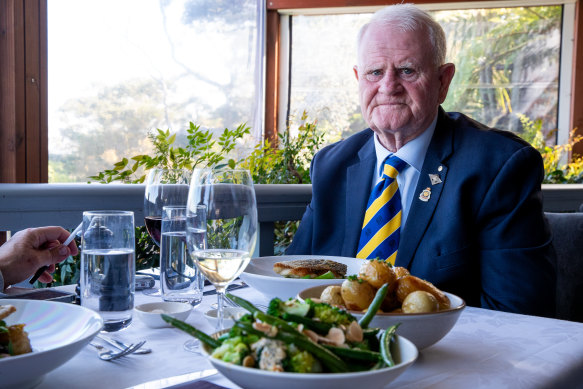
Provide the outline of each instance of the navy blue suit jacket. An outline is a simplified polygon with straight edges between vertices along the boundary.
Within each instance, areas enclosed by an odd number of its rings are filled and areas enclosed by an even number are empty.
[[[408,268],[412,274],[434,283],[437,287],[460,296],[470,305],[518,313],[553,316],[555,311],[555,275],[550,261],[555,254],[551,242],[551,234],[542,209],[542,194],[540,186],[544,174],[540,153],[512,133],[489,128],[459,113],[446,113],[440,108],[436,128],[427,152],[406,223],[403,227],[395,265]],[[312,198],[287,254],[329,255],[355,257],[376,161],[372,131],[367,129],[344,140],[326,147],[317,153],[311,164]],[[426,187],[431,189],[431,197],[425,202],[417,197]],[[443,183],[432,185],[429,174],[438,174]]]

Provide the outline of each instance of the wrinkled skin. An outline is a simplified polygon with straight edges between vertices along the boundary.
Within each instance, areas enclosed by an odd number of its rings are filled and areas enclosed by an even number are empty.
[[[68,246],[61,245],[71,234],[61,227],[41,227],[39,228],[32,228],[20,231],[12,236],[5,244],[0,247],[0,269],[4,279],[5,287],[22,281],[34,274],[37,270],[43,266],[48,266],[48,269],[39,277],[39,281],[45,283],[53,281],[51,273],[55,271],[55,264],[61,262],[70,255],[76,255],[78,252],[77,246],[73,240]]]
[[[390,151],[395,152],[405,144],[420,135],[431,123],[436,116],[439,105],[445,100],[449,86],[455,72],[455,66],[450,63],[436,66],[432,57],[431,43],[425,31],[401,32],[389,26],[370,25],[364,34],[359,48],[358,65],[353,68],[359,84],[359,95],[362,114],[372,130],[377,134],[382,145]]]

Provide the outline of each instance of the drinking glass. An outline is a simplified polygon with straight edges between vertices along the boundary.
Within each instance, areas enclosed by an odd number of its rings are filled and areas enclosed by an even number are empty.
[[[163,301],[182,302],[190,304],[194,307],[201,303],[203,295],[204,277],[188,253],[186,238],[186,207],[182,206],[167,206],[163,207],[161,242],[160,245],[160,284]]]
[[[187,206],[187,242],[190,254],[203,274],[217,289],[217,303],[218,315],[217,330],[223,329],[223,304],[224,294],[228,285],[239,276],[248,264],[255,248],[257,237],[257,210],[255,193],[251,176],[248,170],[229,170],[193,169]],[[202,224],[194,217],[200,210],[201,205],[206,206],[206,223]]]
[[[149,235],[155,244],[160,247],[162,217],[163,206],[185,206],[187,200],[189,188],[190,171],[185,169],[174,169],[154,168],[149,171],[147,178],[144,199],[144,209],[145,225]],[[161,296],[159,289],[155,288],[143,290],[145,295]]]
[[[135,251],[134,228],[134,214],[130,211],[85,211],[83,215],[83,221],[81,245],[81,305],[99,312],[105,322],[103,330],[108,332],[120,330],[130,325],[134,303],[135,281]]]

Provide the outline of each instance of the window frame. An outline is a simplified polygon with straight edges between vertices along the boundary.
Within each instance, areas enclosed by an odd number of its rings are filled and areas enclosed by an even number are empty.
[[[564,5],[560,68],[558,120],[559,132],[557,142],[562,145],[567,142],[571,130],[577,128],[576,134],[583,135],[583,55],[579,61],[576,53],[583,53],[583,18],[581,0],[451,0],[446,2],[437,0],[422,0],[415,3],[422,8],[434,10],[479,8],[489,8],[550,5]],[[298,15],[371,12],[398,1],[363,0],[358,2],[346,0],[267,0],[267,32],[277,30],[278,36],[267,36],[266,94],[276,106],[265,110],[265,137],[270,140],[277,139],[277,132],[285,128],[289,93],[289,68],[289,40],[286,33],[290,16]],[[574,152],[583,154],[583,143],[575,144]]]
[[[47,0],[0,0],[0,92],[0,183],[48,183],[48,123],[47,100]],[[287,62],[283,48],[282,21],[293,12],[329,13],[362,10],[402,2],[382,0],[266,0],[265,115],[264,136],[274,144],[278,140],[277,131],[283,129],[280,117],[279,106],[285,101],[281,98],[287,93],[286,75],[282,68]],[[563,45],[572,44],[572,60],[561,59],[561,86],[566,82],[570,87],[570,93],[564,87],[560,91],[560,109],[567,113],[560,116],[559,126],[571,129],[577,128],[576,134],[583,135],[583,13],[582,0],[420,0],[415,3],[422,7],[479,7],[484,8],[535,5],[571,4],[572,14],[573,38],[563,37]],[[583,154],[583,143],[574,146],[574,152]],[[565,101],[569,102],[568,107],[563,106]]]

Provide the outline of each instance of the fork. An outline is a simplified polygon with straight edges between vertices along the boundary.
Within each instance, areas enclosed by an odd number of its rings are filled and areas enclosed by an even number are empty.
[[[98,334],[97,337],[102,340],[108,343],[118,349],[123,350],[132,346],[132,344],[130,344],[124,343],[118,340],[104,336],[105,335]],[[142,348],[144,347],[140,348],[133,353],[137,354],[147,354],[152,352],[153,351],[149,348]]]
[[[112,361],[121,357],[125,356],[134,352],[142,346],[146,342],[144,341],[138,342],[140,343],[133,344],[126,348],[118,352],[116,352],[91,341],[89,344],[94,347],[98,350],[98,354],[100,359],[106,361]]]

